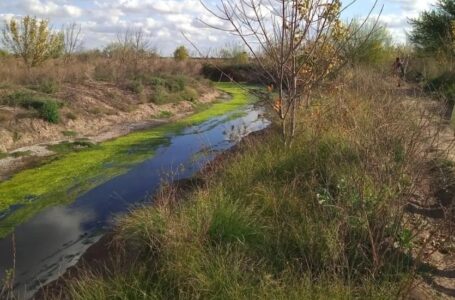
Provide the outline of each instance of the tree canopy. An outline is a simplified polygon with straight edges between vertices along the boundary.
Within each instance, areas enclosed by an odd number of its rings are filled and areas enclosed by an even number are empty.
[[[409,35],[409,39],[419,51],[426,53],[440,53],[451,54],[454,52],[455,30],[455,0],[439,0],[432,10],[423,12],[418,18],[409,20],[412,26],[412,30]]]
[[[34,17],[27,16],[19,20],[12,19],[11,21],[5,23],[2,34],[2,41],[7,50],[22,58],[27,66],[33,67],[41,63],[49,58],[58,56],[63,52],[64,44],[63,42],[64,38],[62,33],[53,33],[48,20],[39,20]]]

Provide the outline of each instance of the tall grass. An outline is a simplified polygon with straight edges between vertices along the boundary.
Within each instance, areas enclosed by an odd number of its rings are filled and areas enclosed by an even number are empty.
[[[140,208],[119,219],[115,231],[118,258],[101,272],[86,270],[82,276],[69,282],[64,292],[72,299],[348,299],[397,299],[406,293],[416,262],[411,258],[412,244],[403,218],[405,206],[428,166],[426,123],[415,108],[388,92],[381,80],[370,74],[346,74],[353,81],[343,82],[343,88],[319,94],[312,107],[299,115],[299,133],[291,147],[283,147],[278,130],[271,128],[266,134],[244,141],[240,151],[212,168],[203,177],[205,183],[186,194],[163,192],[154,205]]]

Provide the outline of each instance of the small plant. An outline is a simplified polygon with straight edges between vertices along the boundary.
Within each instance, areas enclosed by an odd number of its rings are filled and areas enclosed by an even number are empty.
[[[57,82],[53,80],[43,80],[36,85],[31,87],[33,90],[44,93],[48,94],[52,94],[57,92],[59,90],[59,86]]]
[[[132,92],[137,94],[141,94],[143,92],[144,88],[144,86],[140,80],[132,80],[134,81],[130,81],[127,85],[127,89]]]
[[[2,152],[0,150],[0,159],[1,159],[5,158],[9,156],[8,153]]]
[[[174,115],[172,114],[174,113],[167,111],[161,111],[159,115],[159,118],[168,118]]]
[[[13,152],[9,155],[12,157],[17,158],[27,156],[29,156],[33,153],[30,151],[15,151],[17,152]]]
[[[43,103],[43,104],[38,110],[40,117],[50,123],[54,123],[54,124],[58,123],[60,119],[59,112],[59,106],[57,102],[53,101],[47,101]]]
[[[67,137],[74,137],[78,135],[78,133],[74,131],[62,131],[62,134]]]

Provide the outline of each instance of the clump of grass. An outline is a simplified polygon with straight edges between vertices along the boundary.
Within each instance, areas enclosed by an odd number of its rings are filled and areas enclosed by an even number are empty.
[[[77,117],[74,113],[70,112],[69,111],[66,115],[66,118],[70,119],[68,120],[73,120],[73,121],[77,119]]]
[[[59,89],[59,85],[57,81],[50,79],[46,79],[42,80],[36,84],[31,86],[31,90],[32,89],[39,92],[48,94],[52,94],[56,93]]]
[[[30,156],[32,153],[32,151],[18,151],[10,153],[10,156],[16,158],[27,156]]]
[[[67,137],[74,137],[78,135],[78,133],[74,131],[62,131],[62,134]]]
[[[144,90],[144,86],[140,80],[131,80],[127,85],[127,89],[132,92],[137,94],[141,94]]]
[[[9,156],[8,153],[2,152],[0,150],[0,159],[3,159],[8,157]]]
[[[174,115],[173,114],[173,113],[169,111],[161,111],[158,117],[161,118],[168,118]]]
[[[272,129],[264,136],[253,139],[243,145],[242,153],[236,154],[205,177],[205,184],[181,198],[169,196],[178,193],[163,193],[156,206],[139,208],[117,222],[115,241],[128,254],[114,264],[115,270],[104,271],[102,276],[94,273],[72,282],[67,290],[73,297],[107,299],[114,297],[129,298],[132,294],[161,299],[219,298],[224,299],[269,299],[395,298],[403,294],[412,276],[413,264],[408,255],[412,242],[407,228],[403,227],[403,208],[410,196],[426,163],[426,132],[419,124],[414,111],[396,98],[367,90],[368,84],[360,84],[336,95],[327,95],[299,116],[299,133],[291,147],[284,147],[279,130]]]
[[[54,124],[58,123],[60,119],[59,110],[59,106],[57,102],[48,100],[48,101],[43,102],[42,106],[39,107],[38,110],[40,117],[50,123],[54,123]]]

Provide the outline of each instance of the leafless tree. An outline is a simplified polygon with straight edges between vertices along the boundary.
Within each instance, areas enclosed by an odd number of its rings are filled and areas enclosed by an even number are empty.
[[[64,26],[63,30],[64,42],[64,50],[65,58],[67,59],[71,57],[74,53],[81,50],[82,48],[83,39],[82,34],[82,29],[81,25],[74,22]]]
[[[278,97],[274,99],[274,107],[282,121],[283,138],[286,144],[291,142],[296,133],[297,125],[296,118],[298,109],[303,106],[310,106],[311,93],[317,85],[330,75],[338,71],[344,63],[341,48],[356,33],[349,30],[350,24],[343,24],[340,17],[343,10],[353,4],[355,0],[343,8],[340,0],[220,0],[215,6],[208,1],[200,0],[205,8],[214,16],[224,24],[222,25],[201,21],[210,27],[238,36],[243,42],[256,62],[269,77],[271,84],[269,88],[277,93]],[[377,3],[374,3],[365,21],[369,19]]]

